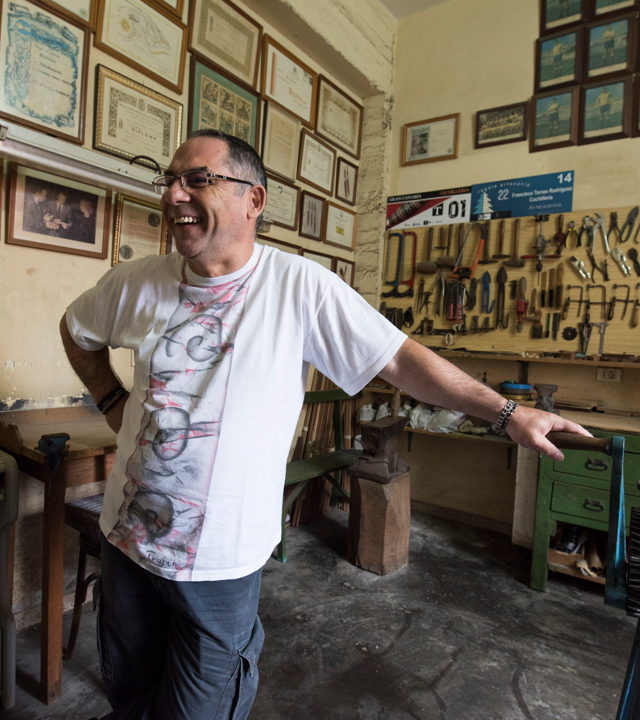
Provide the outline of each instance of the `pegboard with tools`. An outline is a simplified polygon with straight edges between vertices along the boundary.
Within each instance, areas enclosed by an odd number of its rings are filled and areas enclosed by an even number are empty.
[[[567,357],[626,355],[640,357],[640,219],[637,206],[578,211],[561,215],[549,215],[420,228],[402,232],[388,232],[385,239],[381,311],[415,340],[431,347],[452,345],[480,351],[562,354]]]

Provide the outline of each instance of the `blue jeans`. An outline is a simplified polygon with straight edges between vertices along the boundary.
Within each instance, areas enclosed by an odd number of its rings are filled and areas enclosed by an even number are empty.
[[[258,686],[258,659],[264,640],[264,632],[257,614],[262,570],[236,580],[192,582],[176,582],[159,577],[142,568],[102,537],[102,575],[95,585],[94,596],[99,603],[98,624],[98,646],[102,674],[110,703],[114,710],[103,720],[247,720]]]

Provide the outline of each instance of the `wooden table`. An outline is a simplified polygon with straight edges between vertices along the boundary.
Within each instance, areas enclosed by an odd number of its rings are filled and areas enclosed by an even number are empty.
[[[106,480],[114,461],[116,436],[104,419],[94,408],[80,407],[0,413],[0,447],[14,456],[21,470],[43,482],[45,490],[44,513],[41,645],[41,700],[48,705],[61,696],[62,659],[63,643],[62,633],[64,570],[65,493],[67,488]],[[67,445],[67,453],[52,483],[50,482],[47,455],[36,447],[42,435],[66,432],[71,438]]]

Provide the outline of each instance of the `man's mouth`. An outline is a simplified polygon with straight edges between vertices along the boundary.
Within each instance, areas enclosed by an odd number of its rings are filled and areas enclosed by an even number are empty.
[[[173,218],[173,224],[196,224],[202,221],[202,218],[191,216],[182,216]]]

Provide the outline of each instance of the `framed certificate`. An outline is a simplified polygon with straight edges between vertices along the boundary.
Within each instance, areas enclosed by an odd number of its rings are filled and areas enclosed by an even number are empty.
[[[615,79],[615,81],[602,81],[582,86],[580,101],[580,121],[579,144],[587,144],[628,137],[631,133],[632,103],[632,77]]]
[[[166,253],[168,229],[163,221],[160,205],[123,195],[118,195],[116,207],[115,227],[112,257],[112,266],[154,254],[161,255]]]
[[[45,6],[51,7],[60,11],[71,19],[79,21],[89,26],[91,29],[95,29],[95,23],[97,11],[97,0],[61,0],[58,2],[54,0],[41,0]]]
[[[97,65],[97,76],[95,96],[95,112],[93,148],[128,160],[139,155],[145,155],[154,159],[162,169],[167,168],[180,142],[182,130],[182,105],[101,65]],[[139,163],[154,167],[151,163],[141,159]]]
[[[166,11],[181,21],[183,16],[184,0],[149,0],[151,5],[155,5],[161,9]]]
[[[337,160],[336,183],[335,195],[337,199],[350,205],[355,205],[358,175],[358,167],[341,157]]]
[[[535,91],[540,92],[550,88],[579,84],[582,78],[583,52],[583,28],[578,28],[572,31],[567,31],[542,38],[536,41],[536,58]]]
[[[531,117],[530,152],[533,152],[576,145],[578,138],[579,87],[569,89],[547,92],[533,97],[531,103]]]
[[[318,97],[316,117],[316,134],[359,160],[361,142],[363,115],[363,108],[325,77],[320,75],[318,83]]]
[[[216,129],[243,140],[257,150],[261,103],[258,94],[249,87],[238,83],[222,70],[209,64],[200,56],[194,55],[191,60],[189,117],[188,126],[190,131],[206,128]]]
[[[11,165],[11,172],[8,229],[6,243],[102,259],[107,257],[110,232],[111,204],[111,191],[41,171],[37,171],[18,165]]]
[[[202,55],[244,83],[256,89],[258,77],[258,69],[263,29],[260,25],[230,0],[191,0],[189,23],[190,29],[190,49]]]
[[[302,193],[300,217],[299,235],[303,237],[318,241],[322,241],[324,230],[324,225],[326,202],[327,201],[323,198],[305,190]]]
[[[302,249],[298,246],[268,237],[258,233],[257,239],[257,243],[263,245],[271,246],[289,254],[300,255]]]
[[[635,72],[637,33],[638,24],[634,14],[605,20],[586,26],[584,82],[594,82],[601,79],[630,74]]]
[[[321,265],[327,269],[327,270],[332,271],[335,258],[331,256],[313,251],[304,249],[301,250],[301,255]]]
[[[99,0],[97,28],[93,45],[172,90],[178,94],[182,93],[187,44],[187,27],[165,10],[151,6],[141,0]]]
[[[357,214],[350,210],[348,210],[328,201],[327,207],[324,243],[333,245],[351,250],[355,249],[356,226]]]
[[[266,103],[262,151],[262,159],[266,169],[291,180],[295,178],[298,159],[299,142],[301,123],[293,117],[282,111],[275,105],[271,103]]]
[[[276,103],[302,121],[306,126],[311,127],[315,114],[317,83],[317,73],[299,60],[291,53],[269,36],[265,34],[263,45],[262,80],[261,86],[263,95],[266,99]]]
[[[275,177],[267,175],[267,199],[265,210],[269,215],[269,221],[276,225],[294,230],[297,229],[300,191],[300,188]]]
[[[0,66],[3,79],[0,89],[0,115],[18,123],[81,145],[84,141],[87,73],[90,44],[90,31],[87,24],[74,20],[49,6],[28,0],[15,3],[5,0],[1,5],[0,28]]]
[[[334,272],[351,287],[353,287],[355,272],[355,263],[350,261],[339,258],[336,258]]]
[[[404,127],[403,139],[402,166],[456,159],[458,154],[459,129],[460,113],[407,124]]]
[[[328,195],[333,195],[333,188],[336,153],[331,147],[311,134],[308,130],[303,129],[300,142],[297,178],[302,181]]]

